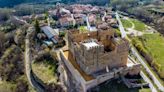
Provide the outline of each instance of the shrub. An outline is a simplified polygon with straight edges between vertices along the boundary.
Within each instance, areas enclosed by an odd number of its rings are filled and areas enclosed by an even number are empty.
[[[59,37],[64,37],[66,33],[64,32],[60,32],[59,35]]]
[[[120,37],[121,37],[121,33],[117,28],[115,31],[115,36]]]
[[[138,40],[140,39],[134,38],[133,37],[132,43],[140,53],[146,60],[146,62],[147,60],[149,64],[151,64],[153,60],[151,56],[152,55],[149,55],[147,51],[144,47],[141,41]]]

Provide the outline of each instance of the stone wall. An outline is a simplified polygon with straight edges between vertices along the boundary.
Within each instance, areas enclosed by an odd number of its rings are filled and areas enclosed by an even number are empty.
[[[131,69],[132,70],[128,72],[130,76],[131,75],[135,75],[139,74],[141,69],[141,65],[139,64],[137,65]]]
[[[74,85],[74,89],[75,89],[74,91],[70,90],[68,91],[71,92],[75,92],[73,91],[77,92],[75,90],[78,90],[78,92],[86,92],[86,87],[85,89],[86,85],[85,87],[86,82],[79,72],[78,72],[68,60],[66,60],[66,57],[65,57],[63,52],[61,50],[60,55],[61,61],[62,61],[67,73],[70,77],[71,81],[68,83],[71,83],[66,85],[69,86],[71,89]]]
[[[132,74],[136,73],[138,74],[140,69],[138,68],[140,68],[140,64],[136,64],[133,66],[129,67],[125,66],[125,67],[114,68],[112,69],[108,72],[104,73],[100,75],[98,75],[93,79],[88,81],[84,80],[84,78],[82,76],[72,65],[66,58],[64,55],[63,51],[62,50],[60,54],[61,58],[62,63],[63,61],[64,68],[65,68],[67,72],[66,72],[68,76],[68,80],[70,81],[68,87],[69,85],[69,89],[68,92],[88,92],[86,91],[94,87],[95,87],[100,84],[106,81],[114,78],[118,78],[121,75]],[[136,70],[137,68],[137,72]]]
[[[99,39],[97,40],[102,39],[100,40],[106,39],[107,36],[114,36],[114,32],[116,32],[111,29],[109,29],[105,31],[97,31],[99,32],[95,31],[97,32],[84,33],[80,33],[79,30],[69,30],[68,33],[68,40],[70,41],[79,43],[80,42],[91,38],[94,39]]]

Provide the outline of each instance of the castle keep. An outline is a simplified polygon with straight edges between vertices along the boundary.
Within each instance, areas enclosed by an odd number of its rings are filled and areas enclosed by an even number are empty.
[[[126,66],[127,62],[129,47],[129,42],[123,39],[118,39],[114,38],[114,31],[113,31],[110,29],[107,30],[100,30],[95,32],[85,33],[80,34],[78,30],[70,31],[69,30],[68,36],[69,48],[71,52],[73,55],[73,57],[77,62],[82,70],[86,73],[90,75],[91,75],[97,72],[101,71],[105,69],[108,70],[119,67],[123,67]]]

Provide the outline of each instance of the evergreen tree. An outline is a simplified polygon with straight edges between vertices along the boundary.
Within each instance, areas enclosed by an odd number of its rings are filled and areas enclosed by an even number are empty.
[[[36,18],[35,23],[35,29],[37,33],[40,33],[41,30],[39,24],[39,22]]]

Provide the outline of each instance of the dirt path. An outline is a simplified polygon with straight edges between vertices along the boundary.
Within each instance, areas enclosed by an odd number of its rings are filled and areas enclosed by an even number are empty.
[[[127,32],[128,30],[127,34],[133,34],[135,36],[142,36],[144,33],[137,30],[135,30],[135,25],[128,17],[124,18],[127,19],[132,25],[132,27],[131,28],[127,28]]]
[[[25,59],[25,70],[27,78],[31,86],[37,90],[39,92],[44,92],[44,88],[43,85],[40,84],[36,79],[36,77],[34,77],[34,73],[32,72],[31,63],[30,47],[30,42],[29,37],[30,33],[27,33],[25,41],[25,51],[24,55]]]
[[[126,28],[127,32],[125,33],[130,34],[131,34],[135,36],[141,36],[145,34],[151,34],[155,32],[156,31],[152,28],[146,25],[145,25],[147,28],[148,29],[143,32],[136,30],[135,29],[135,25],[128,17],[124,17],[124,19],[125,19],[131,23],[132,25],[132,27],[130,28]]]

